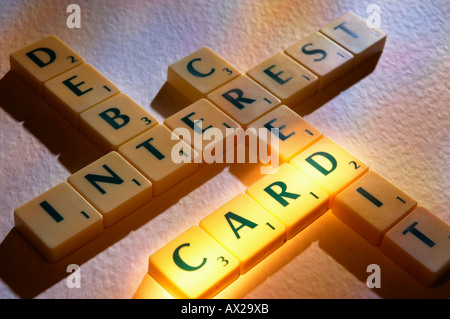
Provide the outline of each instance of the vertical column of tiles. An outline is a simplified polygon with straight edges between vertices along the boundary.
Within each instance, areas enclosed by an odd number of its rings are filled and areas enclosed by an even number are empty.
[[[197,226],[193,226],[185,232],[173,240],[149,257],[149,264],[148,273],[154,278],[176,298],[211,298],[239,277],[239,263],[237,259],[218,243],[213,239],[203,230]]]
[[[203,98],[210,92],[239,75],[240,72],[233,66],[208,47],[204,47],[172,64],[168,67],[167,82],[176,88],[187,97],[193,101]]]
[[[80,117],[79,128],[82,133],[102,151],[107,152],[117,150],[119,146],[141,133],[157,124],[157,120],[143,108],[124,93],[120,93],[82,113]]]
[[[186,143],[180,139],[164,125],[157,125],[121,146],[118,151],[122,155],[148,178],[152,183],[153,191],[153,195],[157,196],[196,171],[198,169],[199,155]]]
[[[285,54],[281,52],[263,62],[249,70],[246,74],[279,98],[283,104],[293,107],[299,104],[304,100],[312,95],[317,91],[318,83],[318,77],[313,73],[301,65]]]
[[[74,126],[78,126],[79,115],[84,111],[91,107],[116,94],[120,91],[115,85],[89,64],[85,63],[80,66],[70,70],[48,81],[44,85],[44,99]]]
[[[68,184],[64,182],[54,187],[21,206],[14,211],[15,226],[36,248],[48,261],[53,263],[58,261],[97,236],[103,232],[103,219],[100,213]]]
[[[10,62],[11,70],[17,75],[31,88],[40,95],[42,95],[44,83],[54,77],[84,63],[84,59],[68,46],[55,36],[51,35],[15,52],[10,55]]]
[[[348,12],[320,29],[321,32],[346,49],[354,55],[354,67],[359,65],[383,50],[386,40],[386,34],[377,28],[369,27],[367,21],[359,17],[352,12]]]
[[[105,227],[108,227],[146,203],[150,201],[152,197],[152,184],[146,178],[129,163],[116,152],[110,152],[72,175],[68,178],[68,182],[95,207],[103,215]]]
[[[319,79],[318,90],[320,90],[334,82],[352,69],[353,59],[353,55],[343,48],[319,32],[316,32],[286,49],[285,52],[295,60],[306,67],[317,75]]]
[[[437,279],[450,269],[450,226],[429,211],[422,207],[418,207],[405,217],[386,233],[382,240],[380,248],[382,252],[408,272],[424,285],[429,286],[433,285]]]

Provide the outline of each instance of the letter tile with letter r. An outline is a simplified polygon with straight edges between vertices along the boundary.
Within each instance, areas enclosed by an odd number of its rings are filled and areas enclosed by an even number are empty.
[[[40,96],[43,92],[43,84],[50,79],[84,63],[84,59],[57,37],[52,34],[11,54],[10,59],[11,70],[24,82]]]
[[[197,226],[193,226],[187,230],[150,256],[149,261],[148,273],[154,278],[170,293],[176,298],[211,298],[239,277],[239,261],[229,252],[202,229]]]
[[[238,76],[241,73],[233,66],[208,47],[203,47],[195,52],[168,66],[167,81],[184,95],[192,101],[195,101],[206,96],[210,92],[229,81]]]
[[[289,163],[310,179],[328,193],[330,197],[330,205],[337,194],[355,180],[364,174],[368,170],[368,166],[352,154],[327,137],[324,137],[307,149],[291,159]]]
[[[157,120],[147,111],[124,93],[120,93],[112,97],[81,113],[79,124],[79,128],[82,133],[102,151],[107,152],[117,150],[119,146],[141,133],[157,124]]]

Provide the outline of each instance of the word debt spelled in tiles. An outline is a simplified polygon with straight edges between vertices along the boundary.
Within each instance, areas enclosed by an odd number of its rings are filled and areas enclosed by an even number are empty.
[[[258,181],[151,255],[147,273],[141,286],[149,280],[155,281],[174,298],[211,298],[329,210],[369,242],[425,285],[431,285],[450,268],[450,227],[357,158],[290,109],[337,80],[351,70],[382,52],[387,35],[379,30],[368,27],[365,21],[352,13],[347,13],[311,35],[269,58],[243,74],[209,48],[203,48],[168,66],[167,81],[194,102],[160,123],[70,48],[52,35],[11,54],[11,68],[18,76],[106,154],[94,162],[68,177],[66,181],[52,188],[15,210],[14,215],[16,227],[49,262],[56,262],[102,233],[103,229],[110,226],[195,172],[200,166],[210,163],[203,155],[222,156],[243,143],[224,143],[244,132],[246,137],[258,140],[258,146],[277,156],[280,164],[271,174],[266,174]]]

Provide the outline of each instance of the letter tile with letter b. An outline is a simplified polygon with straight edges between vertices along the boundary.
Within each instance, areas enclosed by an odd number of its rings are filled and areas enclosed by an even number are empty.
[[[79,117],[82,112],[116,94],[120,91],[116,86],[92,66],[86,63],[73,69],[48,81],[44,85],[44,99],[74,126],[78,126]]]
[[[101,150],[105,152],[116,150],[121,145],[141,133],[157,124],[157,120],[142,107],[135,102],[130,97],[123,93],[120,93],[112,97],[82,113],[80,117],[79,128],[82,133]]]
[[[241,274],[245,273],[285,242],[285,226],[246,194],[240,194],[221,207],[216,210],[205,218],[200,223],[200,227],[221,244],[239,260]]]
[[[84,198],[67,183],[64,182],[57,185],[18,208],[14,212],[15,226],[37,249],[48,261],[53,263],[58,261],[102,233],[103,231],[103,219],[101,214]]]
[[[383,50],[386,40],[386,34],[377,28],[369,27],[367,21],[359,17],[352,12],[348,12],[320,29],[320,32],[324,34],[331,39],[352,53],[354,57],[353,67],[357,66]]]
[[[431,286],[444,274],[450,269],[450,226],[441,219],[426,209],[419,206],[405,217],[386,233],[381,242],[380,250],[387,256],[403,268],[420,282],[426,286]]]
[[[281,100],[282,104],[292,107],[296,106],[316,92],[318,87],[318,77],[313,73],[295,61],[284,53],[280,52],[249,70],[246,74],[249,76]]]
[[[309,36],[293,45],[284,51],[284,52],[306,67],[317,75],[319,79],[318,90],[320,90],[334,82],[352,69],[353,59],[353,55],[349,52],[319,32],[315,32]]]
[[[103,216],[105,227],[109,227],[119,220],[132,212],[152,199],[152,184],[146,178],[121,156],[117,152],[112,151],[68,177],[68,182],[95,207]]]
[[[195,101],[206,96],[210,92],[234,78],[241,73],[233,66],[208,47],[204,47],[172,64],[168,67],[167,82],[176,88],[184,95],[193,101]]]
[[[53,34],[11,54],[10,59],[11,70],[24,82],[38,94],[42,96],[43,90],[43,84],[50,79],[84,63],[84,59],[75,52],[57,37]]]
[[[349,152],[327,137],[324,137],[316,143],[290,160],[290,164],[328,193],[330,197],[330,204],[332,203],[336,194],[342,190],[368,170],[368,166]]]
[[[148,273],[158,282],[171,294],[176,298],[190,299],[211,298],[239,277],[239,263],[237,259],[203,230],[197,226],[193,226],[150,256],[149,263]]]

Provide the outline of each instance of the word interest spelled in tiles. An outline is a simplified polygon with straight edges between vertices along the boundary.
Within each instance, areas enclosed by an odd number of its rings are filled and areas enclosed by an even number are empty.
[[[105,153],[103,157],[68,177],[67,182],[63,182],[15,210],[15,225],[48,261],[56,262],[102,233],[103,229],[113,224],[192,174],[201,166],[213,162],[205,159],[205,152],[212,159],[238,145],[222,142],[237,132],[248,131],[268,153],[275,154],[281,165],[207,216],[163,247],[150,255],[148,271],[143,282],[157,284],[175,298],[212,298],[301,231],[329,209],[339,218],[423,284],[431,285],[450,268],[450,227],[369,167],[357,157],[320,132],[291,109],[382,51],[387,37],[382,31],[368,27],[364,20],[351,13],[347,13],[315,32],[243,73],[206,46],[170,65],[167,72],[167,81],[194,102],[168,118],[161,124],[152,116],[55,36],[48,37],[11,54],[11,70]],[[272,144],[258,130],[267,131],[276,144]],[[138,289],[135,296],[148,297]]]

